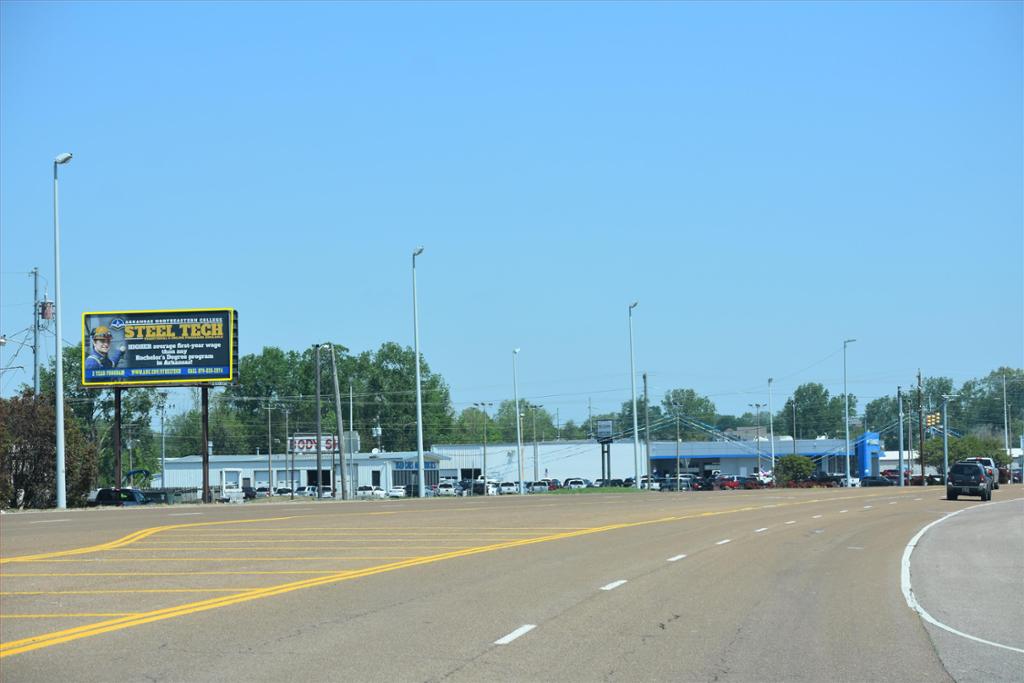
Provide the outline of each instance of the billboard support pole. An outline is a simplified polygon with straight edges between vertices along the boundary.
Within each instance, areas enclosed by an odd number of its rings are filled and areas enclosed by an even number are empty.
[[[122,388],[119,386],[114,386],[114,420],[113,431],[114,467],[114,480],[113,485],[119,488],[122,484],[122,470],[121,417],[121,405],[122,407],[121,394]]]
[[[202,472],[203,486],[202,499],[204,503],[211,503],[209,471],[210,460],[209,451],[209,401],[208,386],[204,385],[201,388],[202,416],[202,425],[201,434],[202,442],[201,446],[202,458]]]

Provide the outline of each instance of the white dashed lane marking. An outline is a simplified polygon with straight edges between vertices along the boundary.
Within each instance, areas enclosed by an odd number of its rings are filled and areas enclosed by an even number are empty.
[[[724,539],[722,540],[717,542],[716,545],[723,545],[728,543],[731,542],[731,539]]]
[[[687,557],[687,555],[683,554],[681,554],[667,559],[668,562],[674,562],[678,561]]]
[[[847,508],[839,511],[840,513],[840,514],[848,512]]]
[[[784,523],[787,525],[795,524],[796,522],[795,520],[791,520]]]
[[[758,533],[763,532],[767,530],[767,528],[760,528],[755,530],[755,533]]]
[[[608,584],[600,588],[600,590],[608,591],[613,590],[618,587],[628,582],[626,580],[619,580]]]
[[[515,630],[509,634],[498,640],[493,644],[497,645],[505,645],[534,629],[537,625],[526,624]]]
[[[815,515],[811,518],[815,519],[818,519],[822,517],[822,515],[820,514],[819,515]]]

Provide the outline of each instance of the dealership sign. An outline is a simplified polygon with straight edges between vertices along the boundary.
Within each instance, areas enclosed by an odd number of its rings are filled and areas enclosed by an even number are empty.
[[[317,450],[317,434],[312,434],[306,435],[300,434],[289,437],[288,443],[289,452],[299,455],[308,454],[315,454]],[[328,435],[324,434],[323,437],[321,452],[331,454],[337,452],[337,448],[338,440],[335,434]]]
[[[82,373],[82,386],[191,384],[236,382],[238,361],[238,313],[231,309],[193,309],[183,310],[89,312],[83,314]]]

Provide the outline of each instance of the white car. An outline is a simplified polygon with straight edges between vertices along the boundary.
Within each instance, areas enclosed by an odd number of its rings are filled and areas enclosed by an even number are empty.
[[[563,488],[572,489],[586,489],[586,484],[583,479],[575,478],[566,480]]]
[[[549,488],[549,484],[544,481],[537,481],[528,483],[527,492],[532,494],[537,493],[544,493],[548,492]]]
[[[316,486],[299,486],[295,491],[295,496],[306,496],[308,497],[315,496],[316,490]]]
[[[519,491],[519,486],[514,482],[505,481],[507,482],[501,482],[498,488],[499,494],[517,494]]]
[[[404,487],[396,486],[391,488],[388,492],[388,498],[406,498],[406,491]]]
[[[362,485],[357,488],[356,493],[356,499],[368,499],[384,497],[382,488],[368,485]]]
[[[856,477],[851,476],[849,479],[849,487],[860,487],[860,479]],[[847,487],[847,480],[845,475],[836,475],[842,477],[839,483],[840,487]]]
[[[450,482],[445,481],[440,483],[437,488],[436,493],[437,496],[456,496],[459,492],[455,485]]]

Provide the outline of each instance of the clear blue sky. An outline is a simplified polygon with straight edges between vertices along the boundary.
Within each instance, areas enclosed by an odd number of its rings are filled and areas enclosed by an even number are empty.
[[[739,413],[767,397],[766,378],[774,375],[776,407],[801,382],[814,380],[842,392],[842,339],[851,337],[849,387],[864,402],[911,383],[917,369],[962,381],[1003,365],[1024,365],[1024,92],[1021,3],[466,3],[436,4],[4,2],[0,6],[0,229],[0,331],[13,338],[31,324],[31,267],[38,266],[53,292],[52,157],[63,151],[75,154],[61,172],[63,320],[65,340],[78,342],[80,313],[87,310],[234,307],[240,312],[242,354],[272,345],[295,350],[329,338],[360,352],[392,340],[412,346],[410,254],[419,243],[427,248],[418,262],[422,352],[451,385],[456,411],[475,401],[512,397],[512,347],[520,347],[520,394],[568,418],[585,419],[588,396],[597,411],[612,410],[629,397],[627,304],[639,300],[635,315],[637,370],[650,372],[652,396],[683,386],[711,396],[721,411]],[[17,370],[3,373],[0,394],[9,395],[32,376]],[[29,354],[7,344],[0,365],[29,364]]]

